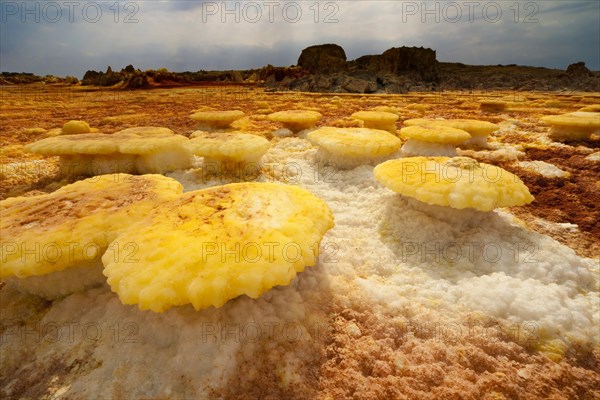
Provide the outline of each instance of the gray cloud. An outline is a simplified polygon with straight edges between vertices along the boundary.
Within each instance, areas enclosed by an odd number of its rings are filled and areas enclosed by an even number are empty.
[[[40,14],[36,24],[34,14],[22,14],[6,7],[8,3],[20,6],[20,2],[2,2],[0,29],[0,69],[4,71],[25,71],[40,74],[71,75],[82,76],[87,69],[104,70],[108,64],[118,69],[130,64],[143,69],[164,67],[176,71],[206,69],[243,69],[259,67],[267,64],[280,65],[295,64],[302,48],[319,43],[336,43],[345,48],[349,60],[363,55],[380,53],[388,48],[406,45],[430,47],[437,50],[438,60],[478,64],[510,64],[533,65],[564,69],[570,62],[583,61],[592,69],[600,69],[600,1],[494,1],[492,6],[484,7],[488,2],[478,2],[470,21],[467,5],[474,3],[443,1],[426,3],[423,9],[421,1],[350,1],[320,2],[316,9],[313,2],[280,1],[275,8],[269,10],[263,1],[236,3],[241,14],[228,14],[219,9],[221,2],[191,1],[150,2],[146,1],[122,3],[117,14],[111,2],[101,3],[101,17],[94,7],[76,9],[72,23],[65,12],[57,21],[54,13]],[[211,15],[203,14],[207,6],[213,7]],[[234,1],[227,6],[230,11],[236,7]],[[463,14],[457,21],[456,10]],[[298,8],[302,13],[295,21]],[[66,3],[57,1],[63,8]]]

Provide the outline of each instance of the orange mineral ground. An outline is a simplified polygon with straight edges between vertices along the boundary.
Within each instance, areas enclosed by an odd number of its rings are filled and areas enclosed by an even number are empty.
[[[335,225],[321,241],[319,261],[296,276],[289,286],[277,286],[256,299],[243,295],[220,306],[197,310],[188,304],[157,313],[122,304],[106,282],[52,301],[25,292],[14,277],[0,285],[0,398],[61,398],[394,399],[600,399],[600,137],[597,132],[585,141],[557,143],[547,137],[549,126],[539,120],[544,116],[570,113],[600,103],[600,92],[460,92],[365,95],[270,92],[251,86],[234,85],[163,88],[129,91],[54,85],[14,85],[0,89],[0,200],[55,192],[75,179],[59,175],[59,159],[25,152],[24,145],[57,134],[66,121],[83,120],[99,132],[111,134],[127,128],[156,125],[188,138],[199,126],[189,115],[199,111],[242,110],[245,115],[226,129],[267,137],[271,144],[252,180],[300,185],[326,202],[333,213]],[[300,134],[283,133],[282,125],[267,118],[273,112],[301,109],[322,114],[315,127],[363,127],[363,122],[350,116],[357,111],[378,110],[398,114],[397,131],[406,119],[473,119],[495,123],[501,128],[489,136],[487,148],[459,148],[458,154],[501,167],[521,178],[535,199],[531,204],[492,211],[477,221],[444,222],[421,212],[374,180],[372,164],[344,170],[315,163],[317,148]],[[240,176],[209,176],[198,167],[166,173],[188,191],[239,181]],[[15,248],[16,239],[2,236],[2,257]],[[30,256],[48,257],[44,250],[33,247]],[[501,102],[505,107],[480,107]]]

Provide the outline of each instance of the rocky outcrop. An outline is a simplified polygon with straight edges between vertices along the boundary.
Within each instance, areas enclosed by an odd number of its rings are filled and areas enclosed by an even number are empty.
[[[588,77],[592,75],[591,71],[587,68],[585,62],[576,62],[578,63],[570,64],[567,68],[566,73],[571,76],[576,77]]]
[[[82,85],[109,86],[115,85],[123,80],[124,76],[120,73],[115,73],[109,65],[105,73],[92,70],[87,70],[81,82]]]
[[[600,71],[590,71],[583,62],[572,63],[566,70],[510,65],[474,66],[457,63],[441,63],[436,60],[436,51],[421,47],[393,47],[378,55],[367,55],[348,62],[343,48],[333,43],[308,47],[301,52],[297,66],[281,67],[269,65],[254,70],[177,72],[171,72],[165,69],[141,71],[130,64],[116,73],[110,66],[105,72],[87,71],[82,79],[81,85],[107,86],[132,89],[160,86],[175,86],[195,84],[210,84],[231,83],[247,85],[262,84],[268,91],[289,90],[315,92],[354,93],[405,93],[410,91],[477,90],[528,90],[551,91],[561,90],[600,91]],[[75,77],[58,78],[53,76],[40,77],[29,73],[6,73],[0,73],[0,84],[54,83],[75,84],[79,82]]]
[[[129,65],[118,72],[114,72],[111,67],[108,67],[106,72],[87,71],[84,76],[81,85],[106,86],[113,86],[119,88],[126,88],[130,89],[160,86],[173,86],[209,82],[221,82],[242,83],[247,82],[251,75],[254,74],[253,79],[257,79],[257,70],[241,71],[234,70],[228,71],[208,71],[186,72],[171,72],[164,68],[157,70],[149,70],[143,71],[136,69],[131,65]],[[270,66],[273,72],[277,67]]]
[[[376,81],[357,78],[350,76],[344,76],[338,79],[340,82],[339,86],[344,90],[351,93],[373,93],[377,91],[379,87]]]
[[[255,74],[258,81],[262,81],[281,82],[286,78],[297,79],[307,75],[308,71],[300,67],[275,67],[269,64],[268,65],[258,70],[259,71]]]
[[[106,72],[87,71],[84,76],[81,83],[82,85],[105,86],[115,86],[133,89],[147,87],[155,82],[159,84],[167,84],[173,81],[180,81],[179,77],[165,69],[142,71],[133,67],[131,64],[119,71],[115,73],[109,65]]]
[[[59,77],[51,75],[42,76],[38,76],[31,73],[2,72],[0,75],[0,84],[4,85],[19,84],[29,84],[33,83],[52,84],[58,83],[65,84],[76,84],[80,82],[76,77],[72,76],[68,76],[64,78]]]
[[[600,72],[591,72],[582,61],[569,65],[566,71],[555,69],[510,65],[482,66],[471,66],[458,63],[439,63],[436,58],[436,50],[420,47],[397,47],[391,48],[378,55],[366,55],[351,61],[345,61],[345,53],[340,46],[329,44],[309,47],[303,50],[295,70],[270,66],[261,70],[260,81],[271,90],[288,90],[349,93],[404,93],[411,91],[454,90],[475,89],[484,90],[491,89],[528,90],[571,90],[600,91]]]
[[[338,45],[334,44],[325,44],[307,47],[303,50],[298,60],[297,65],[302,68],[303,68],[312,74],[330,74],[340,72],[346,69],[346,55],[344,49]]]
[[[144,88],[150,86],[148,76],[144,73],[135,73],[127,76],[125,81],[120,82],[122,87],[130,89]],[[159,83],[163,81],[159,76]]]
[[[545,91],[568,90],[596,91],[600,90],[600,73],[591,71],[589,75],[582,73],[575,73],[563,70],[538,67],[511,65],[479,66],[472,66],[459,63],[439,63],[440,83],[439,88],[443,90],[457,90],[470,89],[487,90],[504,89],[508,90]]]
[[[400,76],[407,75],[415,79],[421,80],[425,82],[439,82],[438,65],[435,51],[431,49],[411,47],[402,47],[389,49],[380,55],[371,55],[363,56],[349,63],[349,70],[365,70],[377,73],[379,75],[392,74]]]
[[[288,71],[271,67],[271,70],[263,68],[260,75],[265,85],[274,89],[287,89],[303,91],[337,92],[344,93],[403,93],[416,86],[430,86],[439,83],[438,64],[435,51],[430,49],[411,47],[392,48],[379,55],[372,55],[364,56],[352,61],[346,61],[346,56],[343,48],[334,44],[323,44],[309,47],[303,50],[298,60],[297,72],[301,76],[295,76]]]

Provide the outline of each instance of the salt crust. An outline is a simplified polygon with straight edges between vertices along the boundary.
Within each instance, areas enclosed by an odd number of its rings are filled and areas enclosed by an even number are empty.
[[[586,157],[587,160],[595,162],[600,162],[600,151],[591,154]]]
[[[323,239],[319,265],[297,276],[290,286],[275,288],[256,300],[240,297],[219,308],[195,312],[191,306],[178,307],[161,314],[141,312],[132,306],[124,306],[105,286],[71,295],[38,313],[31,309],[34,298],[24,298],[8,287],[1,290],[3,324],[13,322],[26,312],[30,314],[23,328],[59,326],[65,339],[72,323],[77,323],[72,340],[44,341],[32,335],[4,335],[0,355],[1,370],[20,373],[43,368],[59,359],[67,363],[84,360],[80,372],[72,372],[67,384],[55,389],[65,391],[71,397],[99,398],[126,393],[126,397],[207,397],[239,378],[240,365],[254,366],[257,360],[270,359],[282,386],[291,388],[304,377],[303,365],[313,357],[318,336],[313,328],[324,322],[322,309],[332,297],[351,306],[348,293],[359,290],[374,309],[398,314],[419,307],[459,320],[464,313],[481,312],[504,323],[535,323],[540,338],[557,338],[565,342],[599,343],[600,308],[598,260],[580,258],[569,248],[546,236],[529,231],[509,213],[499,210],[482,217],[477,224],[440,221],[411,207],[403,198],[380,185],[374,179],[371,166],[360,166],[350,171],[316,171],[315,148],[303,148],[296,137],[277,142],[265,155],[265,161],[279,166],[257,180],[271,181],[274,177],[306,188],[326,201],[334,212],[336,225]],[[197,181],[193,171],[177,171],[168,175],[180,179],[187,191],[218,184],[219,180]],[[253,367],[243,370],[244,379],[261,379]],[[4,390],[11,393],[18,381],[4,382]],[[292,164],[300,168],[295,175],[287,173],[285,167]],[[84,326],[100,328],[82,334]],[[267,335],[267,326],[273,326],[273,335]],[[283,331],[285,324],[294,330]]]
[[[53,169],[55,169],[52,163],[45,160],[33,160],[31,161],[17,162],[5,164],[0,164],[0,181],[5,180],[13,180],[17,182],[25,182],[31,179],[39,179],[43,177],[51,175]]]
[[[33,293],[47,300],[56,300],[76,292],[92,287],[102,285],[106,283],[106,279],[102,273],[103,266],[99,259],[93,266],[86,265],[74,268],[69,268],[56,272],[40,276],[31,276],[20,279],[16,277],[10,277],[6,279],[6,284],[13,287],[17,290],[24,293]]]
[[[457,155],[456,146],[451,144],[435,143],[426,142],[413,139],[409,139],[403,146],[401,150],[402,155],[406,157],[423,156],[438,156],[453,157]]]
[[[526,161],[518,162],[517,165],[522,168],[534,173],[541,175],[547,178],[566,178],[570,176],[570,173],[559,168],[553,164],[547,163],[543,161],[539,161]]]

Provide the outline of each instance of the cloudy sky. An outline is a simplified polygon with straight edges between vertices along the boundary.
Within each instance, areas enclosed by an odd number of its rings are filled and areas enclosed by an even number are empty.
[[[32,72],[36,74],[73,75],[80,77],[89,69],[104,70],[109,65],[118,70],[129,64],[144,70],[164,67],[172,71],[255,68],[268,64],[283,66],[295,64],[302,49],[313,44],[337,43],[345,49],[348,59],[354,59],[362,55],[380,53],[391,47],[422,46],[437,50],[437,60],[478,64],[520,64],[565,69],[571,62],[584,61],[590,69],[600,70],[600,1],[539,0],[535,1],[425,1],[376,0],[318,1],[314,0],[214,1],[195,0],[145,1],[0,1],[0,70]]]

